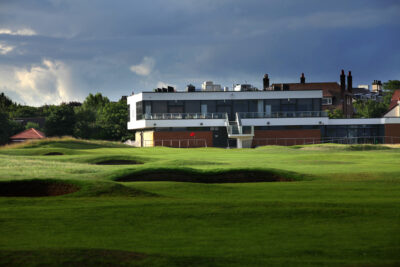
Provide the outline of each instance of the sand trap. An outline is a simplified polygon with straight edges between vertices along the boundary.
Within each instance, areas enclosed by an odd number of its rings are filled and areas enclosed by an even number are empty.
[[[143,163],[132,160],[107,160],[98,162],[94,163],[97,165],[130,165],[143,164]]]
[[[0,197],[37,197],[56,196],[68,194],[78,191],[79,187],[75,185],[60,182],[33,180],[27,181],[20,181],[4,182],[0,182]]]
[[[294,180],[271,172],[263,171],[229,171],[217,173],[195,173],[179,170],[174,171],[166,170],[162,171],[147,171],[139,173],[134,173],[118,178],[117,181],[127,182],[138,181],[167,181],[182,182],[205,183],[239,183],[262,182],[277,182],[292,181]]]

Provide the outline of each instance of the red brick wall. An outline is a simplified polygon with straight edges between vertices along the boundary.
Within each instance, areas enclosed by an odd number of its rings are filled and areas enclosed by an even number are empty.
[[[182,131],[180,132],[154,132],[154,145],[157,146],[182,147],[204,147],[206,142],[207,147],[213,146],[213,136],[211,131],[195,131],[195,137],[190,137],[191,131]]]
[[[272,145],[290,145],[316,143],[320,142],[321,137],[321,133],[319,129],[312,129],[308,130],[255,130],[255,135],[253,141],[253,146]]]
[[[386,138],[385,142],[391,144],[389,143],[399,144],[400,142],[400,124],[385,124],[385,134]]]

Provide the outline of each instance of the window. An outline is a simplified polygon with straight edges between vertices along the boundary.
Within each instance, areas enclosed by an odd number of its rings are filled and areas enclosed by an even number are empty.
[[[322,98],[322,105],[332,105],[332,98],[328,97],[329,98]]]
[[[143,102],[137,102],[136,105],[136,120],[140,120],[143,119]]]

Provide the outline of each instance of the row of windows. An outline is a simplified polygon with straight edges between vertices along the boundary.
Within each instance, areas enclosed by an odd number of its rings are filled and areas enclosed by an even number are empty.
[[[176,101],[145,101],[136,103],[136,109],[137,119],[141,119],[143,114],[162,113],[223,113],[234,114],[238,112],[279,112],[302,111],[321,111],[321,99],[315,98],[317,99],[280,99],[258,100],[198,100]]]

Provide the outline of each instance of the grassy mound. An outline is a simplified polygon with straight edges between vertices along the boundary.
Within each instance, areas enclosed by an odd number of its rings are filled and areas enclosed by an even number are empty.
[[[159,168],[155,169],[147,169],[137,170],[120,176],[114,180],[123,182],[142,181],[167,181],[182,182],[205,183],[239,183],[262,182],[277,182],[301,180],[300,176],[294,173],[272,170],[250,169],[219,170],[208,171],[185,168],[176,168],[172,169],[164,168]]]
[[[303,145],[298,145],[292,146],[289,148],[297,149],[313,151],[327,151],[331,150],[356,151],[360,151],[379,150],[386,150],[391,149],[389,146],[377,144],[376,145],[372,144],[356,144],[352,145],[342,144],[327,143],[325,144]]]
[[[142,190],[131,187],[126,186],[118,183],[112,182],[96,182],[94,183],[86,184],[82,189],[77,196],[88,197],[159,197],[159,195]]]
[[[21,181],[16,181],[0,182],[0,197],[37,197],[56,196],[70,194],[75,192],[79,190],[79,187],[75,185],[55,180],[19,180]]]
[[[108,148],[133,148],[118,142],[105,141],[97,140],[88,140],[78,139],[71,137],[63,137],[61,138],[48,138],[37,140],[32,140],[25,142],[17,144],[13,144],[2,147],[2,149],[28,148],[39,148],[37,147],[45,148],[43,147],[50,148],[56,148],[79,149],[85,149]]]
[[[97,165],[132,165],[141,164],[143,163],[132,160],[103,160],[105,161],[101,161],[94,163]]]

